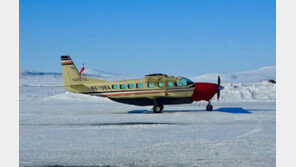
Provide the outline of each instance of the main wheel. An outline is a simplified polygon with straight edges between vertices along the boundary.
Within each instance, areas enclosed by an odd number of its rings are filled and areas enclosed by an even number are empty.
[[[213,106],[210,104],[209,103],[206,107],[207,112],[208,111],[212,111],[213,110]]]
[[[164,107],[162,106],[164,105],[159,105],[161,106],[154,106],[152,109],[154,113],[161,113]]]

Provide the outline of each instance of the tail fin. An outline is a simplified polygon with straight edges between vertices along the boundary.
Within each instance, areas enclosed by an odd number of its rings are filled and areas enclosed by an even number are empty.
[[[71,56],[66,55],[62,55],[64,56],[61,56],[61,60],[62,70],[64,86],[67,86],[81,84],[81,80],[82,80],[80,75],[76,67],[70,57]]]
[[[62,72],[63,76],[64,88],[69,91],[78,93],[92,91],[89,86],[95,83],[106,82],[106,81],[84,76],[81,76],[78,71],[70,57],[71,56],[65,55],[63,56],[61,56]]]

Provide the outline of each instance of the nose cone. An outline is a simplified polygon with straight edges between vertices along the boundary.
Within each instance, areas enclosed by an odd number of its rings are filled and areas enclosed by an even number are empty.
[[[220,89],[221,85],[220,88],[217,84],[209,83],[195,83],[195,87],[193,95],[193,97],[192,97],[194,101],[198,101],[202,100],[209,101],[217,92]]]

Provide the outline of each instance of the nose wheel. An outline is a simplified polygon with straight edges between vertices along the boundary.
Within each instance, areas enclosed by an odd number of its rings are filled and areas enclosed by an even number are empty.
[[[213,107],[210,102],[209,102],[207,106],[206,107],[207,112],[208,111],[212,111],[213,109]]]

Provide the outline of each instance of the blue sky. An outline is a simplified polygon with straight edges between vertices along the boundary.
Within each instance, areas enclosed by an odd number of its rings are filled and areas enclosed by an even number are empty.
[[[84,62],[86,68],[102,70],[125,75],[141,75],[158,72],[175,75],[190,76],[216,72],[221,73],[230,73],[255,69],[266,66],[274,66],[276,62],[276,0],[245,0],[241,1],[231,0],[187,0],[183,1],[163,0],[85,0],[20,0],[19,4],[20,24],[20,53],[19,57],[20,71],[31,70],[50,72],[61,72],[60,55],[69,54],[79,69]]]

